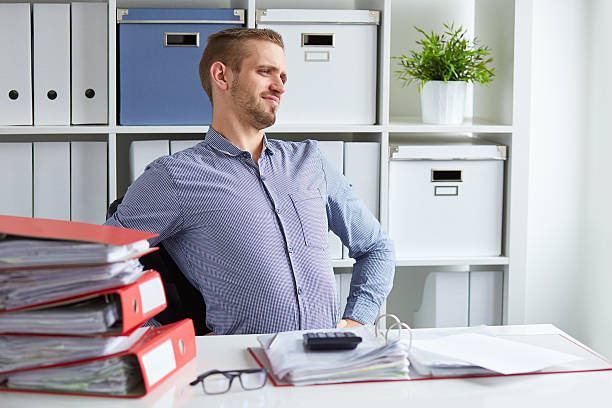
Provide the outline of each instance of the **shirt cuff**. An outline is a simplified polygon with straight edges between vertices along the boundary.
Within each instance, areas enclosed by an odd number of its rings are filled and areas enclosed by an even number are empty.
[[[379,314],[380,306],[367,299],[362,298],[358,298],[352,301],[348,301],[344,312],[343,319],[351,319],[363,324],[373,324]]]

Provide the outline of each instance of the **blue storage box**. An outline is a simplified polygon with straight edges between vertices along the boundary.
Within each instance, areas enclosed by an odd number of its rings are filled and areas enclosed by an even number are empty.
[[[119,44],[119,124],[124,125],[209,125],[212,120],[212,108],[199,79],[198,65],[209,35],[226,28],[244,26],[244,9],[134,9],[117,9],[117,16]]]

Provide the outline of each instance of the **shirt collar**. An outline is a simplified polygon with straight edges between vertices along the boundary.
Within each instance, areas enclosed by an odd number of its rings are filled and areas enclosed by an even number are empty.
[[[227,139],[211,127],[209,129],[205,136],[204,140],[205,144],[209,145],[215,149],[231,156],[238,156],[244,154],[245,152],[233,144]],[[268,142],[267,137],[264,133],[264,146],[263,151],[267,154],[271,155],[275,153],[271,148],[270,144]]]

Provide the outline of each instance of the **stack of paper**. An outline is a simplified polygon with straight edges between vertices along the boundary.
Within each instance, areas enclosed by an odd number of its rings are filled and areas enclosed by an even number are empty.
[[[578,360],[577,356],[533,345],[510,340],[491,335],[486,328],[462,330],[441,331],[436,334],[421,335],[417,332],[410,351],[410,361],[417,374],[424,377],[453,377],[469,375],[512,374],[536,372],[552,366],[556,366]]]
[[[64,298],[86,292],[92,292],[118,286],[126,285],[135,281],[143,275],[143,267],[136,258],[126,261],[94,266],[86,266],[32,269],[0,270],[0,309],[14,309]]]
[[[149,328],[143,327],[133,331],[130,335],[107,337],[72,337],[50,336],[0,336],[0,373],[34,367],[41,367],[49,365],[100,357],[119,353],[127,350],[140,340]]]
[[[303,345],[303,331],[288,332],[280,333],[272,348],[268,347],[274,335],[267,335],[258,337],[263,352],[273,375],[278,380],[296,385],[316,384],[361,381],[376,380],[394,380],[408,378],[408,343],[400,341],[392,341],[385,345],[383,338],[374,336],[374,328],[369,325],[348,330],[344,329],[337,329],[343,331],[350,331],[362,338],[362,342],[353,350],[314,352],[305,351]]]
[[[104,333],[116,324],[121,317],[120,306],[112,299],[108,300],[108,297],[98,297],[92,299],[60,306],[31,310],[0,314],[0,327],[2,331],[10,333],[75,334]]]
[[[140,369],[137,359],[128,356],[124,357],[115,357],[110,359],[94,361],[76,366],[70,366],[41,370],[27,371],[11,375],[7,382],[8,388],[37,390],[46,389],[74,393],[79,393],[113,395],[129,395],[134,388],[143,388],[141,384]],[[143,394],[144,390],[138,392]]]
[[[143,240],[127,245],[114,245],[92,242],[63,241],[23,239],[16,236],[9,239],[0,240],[0,268],[18,268],[45,265],[97,264],[120,261],[144,254],[149,250],[148,240]]]

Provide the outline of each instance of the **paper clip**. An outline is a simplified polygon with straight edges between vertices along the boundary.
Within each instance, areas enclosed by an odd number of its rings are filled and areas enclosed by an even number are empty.
[[[408,329],[409,340],[408,349],[410,349],[412,345],[413,336],[412,335],[412,330],[409,325],[401,321],[396,315],[392,314],[383,314],[378,316],[375,322],[375,336],[378,337],[379,335],[383,336],[383,331],[379,329],[379,323],[381,319],[386,319],[390,318],[394,320],[394,323],[385,330],[384,333],[385,344],[388,344],[388,340],[389,330],[397,328],[398,330],[398,336],[397,341],[401,340],[402,332],[402,328]]]

